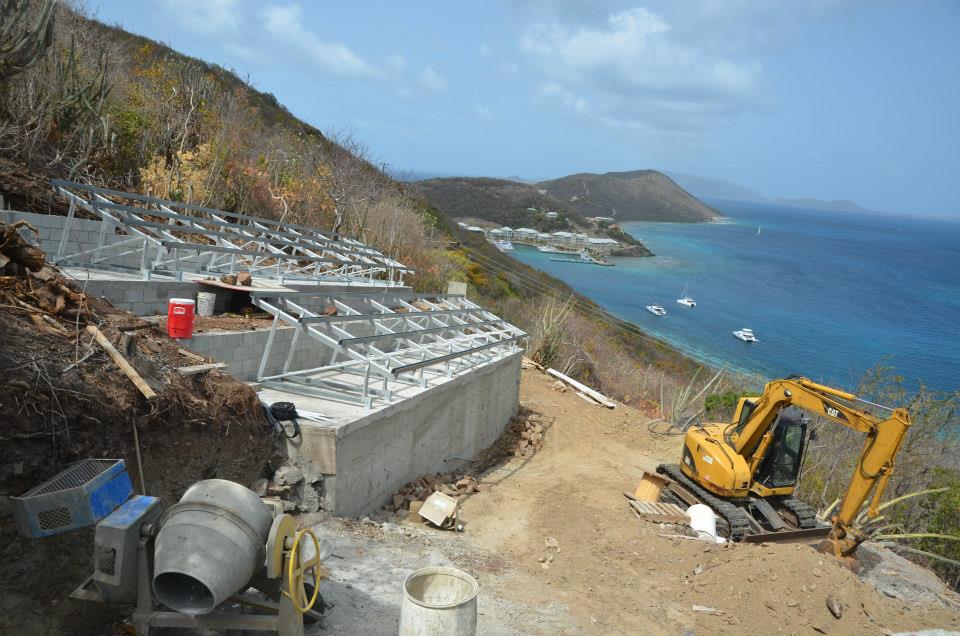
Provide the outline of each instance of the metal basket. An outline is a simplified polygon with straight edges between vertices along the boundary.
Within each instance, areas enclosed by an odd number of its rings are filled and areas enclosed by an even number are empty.
[[[87,459],[74,464],[51,479],[35,487],[19,497],[11,497],[10,501],[18,532],[21,536],[35,538],[53,535],[82,527],[91,526],[111,513],[132,495],[132,485],[123,460],[113,459]]]

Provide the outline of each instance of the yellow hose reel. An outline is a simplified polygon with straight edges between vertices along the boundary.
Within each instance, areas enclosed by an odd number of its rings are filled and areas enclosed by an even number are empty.
[[[288,558],[287,567],[287,589],[282,591],[284,595],[289,597],[293,606],[299,613],[303,614],[311,610],[318,597],[319,589],[321,554],[319,541],[310,529],[306,528],[296,533]],[[301,562],[300,549],[300,542],[304,535],[309,536],[315,546],[314,556],[306,562]],[[312,573],[314,582],[312,596],[308,599],[306,584],[307,573]]]

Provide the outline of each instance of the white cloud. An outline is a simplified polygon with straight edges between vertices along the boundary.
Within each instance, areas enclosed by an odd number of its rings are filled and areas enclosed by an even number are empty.
[[[400,54],[392,54],[388,56],[386,61],[387,67],[397,73],[401,73],[405,71],[407,63],[406,58]]]
[[[238,0],[207,0],[200,2],[193,0],[167,0],[165,4],[170,15],[174,16],[181,26],[185,29],[196,34],[229,36],[240,29],[242,22],[242,15]]]
[[[446,79],[430,66],[427,66],[420,74],[418,79],[421,86],[430,91],[439,92],[445,88],[446,84]]]
[[[481,120],[487,122],[493,122],[497,120],[496,114],[488,107],[478,104],[474,104],[471,108],[474,114]]]
[[[662,15],[639,7],[611,14],[602,25],[570,28],[555,21],[536,23],[521,37],[521,47],[539,66],[546,76],[547,92],[575,112],[615,126],[624,126],[634,130],[687,133],[708,128],[742,110],[764,104],[770,98],[761,66],[756,62],[730,59],[674,37],[672,26]]]
[[[383,73],[358,55],[342,43],[324,41],[302,27],[303,19],[301,8],[296,4],[287,6],[269,5],[262,12],[265,29],[279,45],[290,48],[297,53],[304,63],[314,70],[325,74],[354,79],[382,78]]]

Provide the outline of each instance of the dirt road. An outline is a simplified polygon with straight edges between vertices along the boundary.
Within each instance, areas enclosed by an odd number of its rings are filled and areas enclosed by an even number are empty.
[[[642,471],[679,456],[680,437],[652,437],[643,414],[629,408],[607,409],[587,404],[572,392],[557,392],[553,380],[535,371],[523,371],[521,406],[539,417],[546,427],[545,444],[533,457],[513,459],[482,476],[483,490],[466,498],[461,507],[467,530],[459,535],[390,519],[385,526],[329,520],[318,526],[338,547],[325,593],[337,603],[322,634],[357,626],[350,614],[378,617],[362,624],[369,633],[395,633],[402,579],[411,571],[428,563],[451,563],[475,575],[481,584],[480,625],[481,633],[580,634],[732,634],[880,634],[930,627],[960,629],[960,616],[948,595],[904,593],[893,599],[826,556],[806,546],[744,545],[716,546],[693,540],[663,538],[675,529],[637,520],[631,513],[621,492],[634,489]],[[830,596],[842,606],[842,617],[835,619],[826,606]],[[694,606],[712,608],[713,612],[695,611]]]

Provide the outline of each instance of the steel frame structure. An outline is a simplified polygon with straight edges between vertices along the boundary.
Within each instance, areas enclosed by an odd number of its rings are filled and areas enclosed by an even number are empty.
[[[51,180],[55,192],[69,200],[69,210],[54,261],[58,264],[95,267],[101,269],[129,271],[134,268],[119,263],[120,258],[139,256],[139,270],[146,281],[154,274],[168,274],[181,281],[184,274],[235,274],[243,270],[281,283],[288,281],[360,283],[401,287],[404,275],[413,270],[358,241],[346,237],[330,238],[315,228],[147,196],[59,180]],[[94,215],[101,221],[97,247],[65,254],[77,207]],[[130,237],[114,242],[106,242],[107,233]],[[136,203],[117,203],[114,198]]]
[[[254,304],[274,316],[273,322],[257,373],[257,381],[270,388],[357,404],[369,409],[377,399],[389,404],[398,385],[427,387],[431,379],[448,378],[519,350],[518,341],[528,334],[460,295],[447,294],[423,295],[411,292],[364,292],[348,293],[301,291],[302,292],[252,291]],[[305,336],[320,342],[331,351],[330,357],[318,366],[299,370],[289,369],[299,342]],[[275,343],[275,336],[281,322],[295,328],[282,369],[277,373],[265,373]]]

